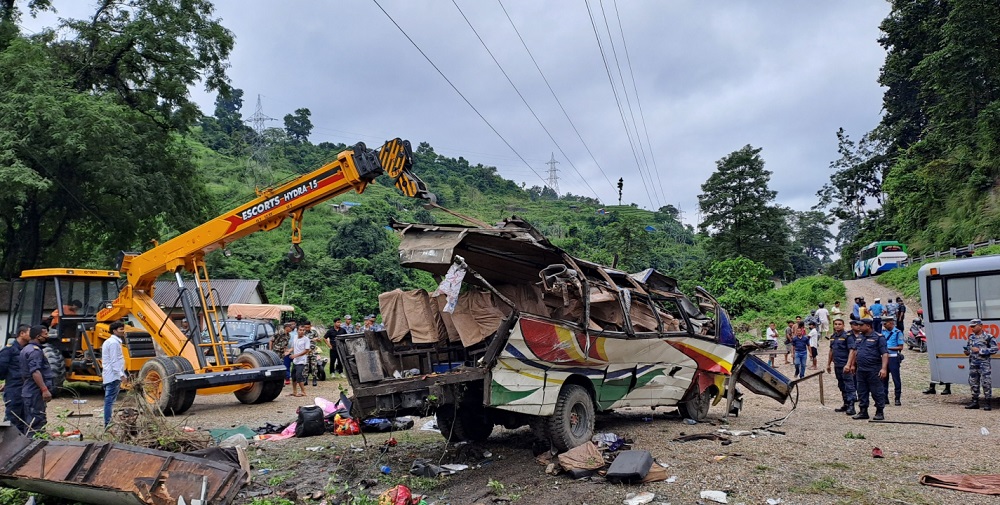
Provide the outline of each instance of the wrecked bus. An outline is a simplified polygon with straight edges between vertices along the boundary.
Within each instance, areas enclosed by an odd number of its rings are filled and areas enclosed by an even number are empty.
[[[576,258],[557,248],[529,224],[514,217],[491,229],[448,225],[393,223],[402,236],[399,248],[401,265],[431,273],[442,282],[437,292],[395,290],[379,296],[385,331],[339,337],[335,343],[353,393],[353,414],[361,417],[435,413],[441,433],[450,440],[485,440],[497,424],[510,428],[528,425],[536,435],[564,451],[592,438],[596,413],[623,407],[677,407],[685,417],[703,420],[712,404],[722,400],[735,364],[749,376],[742,384],[785,403],[790,381],[747,352],[738,352],[738,343],[726,311],[703,289],[692,300],[679,291],[676,281],[652,269],[632,274]],[[729,406],[738,409],[740,401],[731,393]]]

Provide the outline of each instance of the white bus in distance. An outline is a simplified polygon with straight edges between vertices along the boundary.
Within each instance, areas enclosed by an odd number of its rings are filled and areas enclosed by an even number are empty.
[[[976,318],[983,319],[984,331],[1000,337],[1000,260],[1000,256],[995,255],[932,263],[922,266],[918,274],[922,304],[926,319],[927,351],[931,374],[930,381],[962,384],[968,382],[968,359],[963,349],[968,340],[970,319]],[[993,358],[1000,358],[1000,353]]]

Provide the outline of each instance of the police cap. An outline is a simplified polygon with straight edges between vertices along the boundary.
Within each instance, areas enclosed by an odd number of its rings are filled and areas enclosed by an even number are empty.
[[[973,318],[975,319],[971,319],[969,323],[969,326],[973,326],[982,325],[982,320],[978,318]]]
[[[865,317],[858,320],[860,324],[865,324],[870,325],[870,326],[874,324],[873,318],[869,318]]]

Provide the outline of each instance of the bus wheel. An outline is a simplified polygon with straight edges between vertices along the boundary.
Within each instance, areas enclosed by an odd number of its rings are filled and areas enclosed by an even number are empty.
[[[554,413],[550,418],[548,430],[552,445],[561,452],[571,449],[588,441],[592,438],[596,419],[594,404],[590,394],[584,387],[574,384],[568,384],[563,386],[559,394]]]
[[[712,388],[708,388],[689,400],[684,402],[679,405],[679,409],[682,416],[699,422],[704,421],[707,417],[713,396]]]

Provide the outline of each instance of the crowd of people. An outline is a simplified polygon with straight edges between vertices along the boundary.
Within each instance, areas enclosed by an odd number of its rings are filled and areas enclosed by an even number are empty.
[[[5,410],[5,419],[20,432],[33,436],[42,433],[47,422],[46,404],[53,398],[55,373],[43,349],[49,338],[49,324],[31,326],[21,325],[17,328],[16,337],[0,350],[0,378],[5,380],[0,384]],[[376,322],[375,314],[368,314],[362,323],[355,325],[350,315],[335,319],[322,338],[309,321],[286,321],[272,338],[269,348],[283,357],[286,368],[286,384],[293,384],[293,396],[305,396],[305,386],[310,381],[316,386],[319,373],[316,344],[322,340],[330,346],[330,373],[336,376],[343,373],[343,367],[335,353],[334,340],[339,335],[384,330],[383,326]],[[111,422],[114,404],[121,389],[128,381],[122,347],[126,324],[119,321],[110,324],[108,330],[110,335],[101,345],[102,365],[101,369],[104,394],[103,414],[105,427]],[[181,324],[182,329],[188,325],[186,318]]]
[[[321,338],[318,331],[313,329],[310,321],[286,321],[270,340],[269,349],[282,356],[286,371],[285,385],[291,384],[293,389],[291,396],[305,396],[305,386],[311,381],[313,386],[317,385],[320,370],[317,360],[317,345],[321,340],[329,346],[329,374],[335,378],[343,374],[343,366],[335,349],[335,339],[341,335],[384,330],[384,326],[376,321],[376,314],[370,314],[365,317],[363,323],[354,324],[351,314],[347,314],[342,318],[336,318]]]

